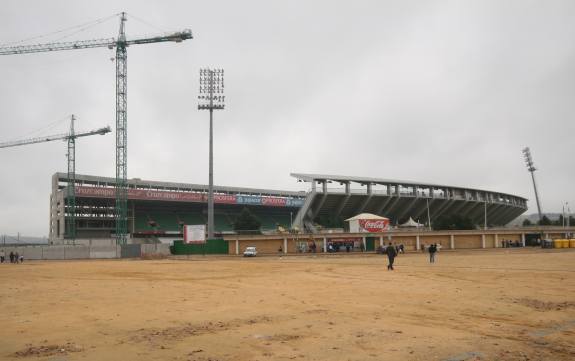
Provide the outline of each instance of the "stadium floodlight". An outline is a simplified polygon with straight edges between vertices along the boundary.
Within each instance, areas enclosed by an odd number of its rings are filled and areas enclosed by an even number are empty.
[[[209,147],[209,179],[208,202],[208,239],[214,238],[214,210],[213,187],[213,109],[224,109],[225,96],[224,95],[224,69],[213,69],[205,68],[200,70],[200,86],[198,100],[198,110],[209,110],[210,114]]]
[[[535,195],[538,211],[539,223],[541,223],[542,217],[542,213],[539,199],[535,180],[534,173],[537,170],[534,165],[530,151],[530,147],[527,147],[522,150],[528,171],[531,173],[534,189]]]

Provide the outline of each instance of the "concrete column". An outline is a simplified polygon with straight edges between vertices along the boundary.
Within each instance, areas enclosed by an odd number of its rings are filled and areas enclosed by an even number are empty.
[[[366,237],[364,237],[366,236],[362,237],[363,249],[365,252],[366,248]]]
[[[288,242],[287,244],[287,237],[285,237],[284,240],[283,253],[286,254],[288,253],[287,246]]]
[[[482,248],[486,248],[485,234],[482,234]]]
[[[455,249],[454,236],[452,233],[450,236],[450,249]]]
[[[379,243],[380,247],[383,247],[384,244],[383,237],[384,236],[380,236],[379,239]]]
[[[523,234],[522,232],[521,237],[522,247],[525,247],[526,243],[526,240],[524,232]]]
[[[326,253],[327,253],[327,239],[325,236],[323,239],[323,252]]]
[[[418,235],[416,235],[416,250],[420,250],[420,236]]]
[[[494,237],[495,248],[498,248],[499,247],[499,243],[498,234],[495,234]]]
[[[239,241],[240,240],[236,239],[235,244],[235,254],[238,255],[239,253]]]

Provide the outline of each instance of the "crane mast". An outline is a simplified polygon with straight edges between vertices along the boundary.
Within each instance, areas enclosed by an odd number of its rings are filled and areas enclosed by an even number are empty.
[[[68,151],[67,156],[67,175],[68,181],[66,203],[67,207],[65,207],[68,211],[69,216],[66,224],[67,237],[72,240],[72,243],[75,243],[76,233],[76,208],[75,177],[75,137],[74,122],[75,118],[72,114],[70,125],[70,134],[67,140]]]
[[[125,28],[125,14],[123,11],[120,22],[120,27],[116,49],[116,203],[115,210],[116,242],[119,244],[127,244],[127,58]]]
[[[0,55],[13,55],[33,53],[104,47],[111,49],[116,48],[116,203],[115,207],[116,235],[116,244],[125,244],[127,240],[127,47],[131,45],[146,44],[161,42],[174,42],[178,43],[193,38],[191,30],[187,29],[178,32],[150,37],[127,40],[125,33],[126,14],[122,11],[120,19],[120,27],[117,39],[110,38],[106,39],[85,40],[69,42],[61,42],[41,44],[17,46],[0,47]]]

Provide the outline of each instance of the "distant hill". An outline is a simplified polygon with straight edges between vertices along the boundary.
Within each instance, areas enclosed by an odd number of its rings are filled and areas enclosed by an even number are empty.
[[[527,219],[533,224],[537,224],[539,217],[537,213],[533,213],[535,214],[525,214],[520,216],[508,224],[508,226],[521,226],[523,223],[525,219]],[[559,219],[561,213],[544,213],[541,215],[544,215],[548,217],[551,221],[555,221]]]
[[[11,235],[0,235],[0,246],[4,245],[4,244],[8,245],[21,244],[47,244],[49,240],[45,237],[39,237]]]

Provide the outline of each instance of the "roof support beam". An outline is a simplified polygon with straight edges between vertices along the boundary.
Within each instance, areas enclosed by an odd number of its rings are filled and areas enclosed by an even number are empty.
[[[400,213],[398,213],[397,218],[399,222],[406,214],[406,213],[410,211],[415,204],[419,199],[418,197],[415,197],[412,201],[407,204],[407,206],[402,209]]]

